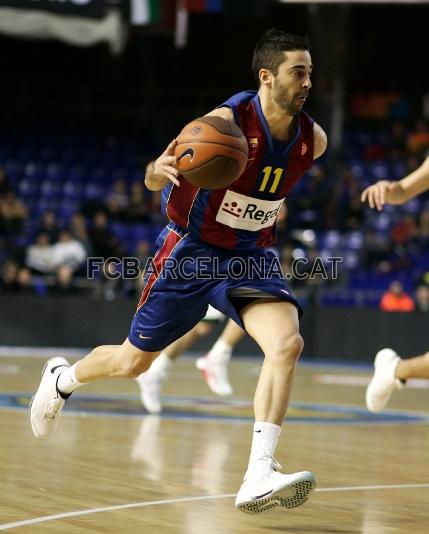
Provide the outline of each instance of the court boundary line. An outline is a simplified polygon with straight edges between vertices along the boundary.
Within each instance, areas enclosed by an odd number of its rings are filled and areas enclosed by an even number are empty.
[[[104,512],[163,505],[172,504],[183,502],[192,502],[208,500],[215,500],[235,497],[237,494],[222,494],[218,495],[191,496],[172,499],[168,499],[152,501],[147,501],[117,505],[107,506],[54,514],[5,524],[0,524],[0,531],[3,531],[23,526],[27,526],[55,520],[81,516]],[[395,484],[356,486],[348,486],[328,488],[319,488],[315,490],[320,493],[355,491],[372,491],[394,489],[408,489],[429,488],[429,483],[418,483],[414,484]]]
[[[298,409],[303,408],[319,410],[322,414],[331,411],[337,414],[366,414],[370,419],[342,419],[338,417],[295,416],[287,419],[289,425],[309,424],[357,426],[390,425],[402,424],[407,425],[425,425],[429,423],[429,415],[425,412],[415,412],[408,410],[386,410],[384,414],[388,418],[372,417],[363,407],[355,405],[337,405],[333,403],[316,403],[312,401],[293,401],[289,407]],[[104,410],[80,409],[75,407],[66,409],[62,415],[76,417],[108,417],[134,420],[143,417],[159,417],[164,420],[199,422],[223,422],[229,424],[249,424],[253,422],[253,416],[228,416],[195,412],[173,412],[166,410],[159,414],[115,412]],[[0,392],[0,411],[10,411],[27,412],[29,406],[21,405],[8,405],[1,402],[2,396],[25,397],[30,397],[31,393],[14,391],[12,392]],[[123,394],[108,394],[90,393],[80,396],[81,400],[109,400],[136,399],[137,395]],[[163,399],[179,399],[198,400],[205,399],[212,400],[211,397],[167,396]],[[237,407],[233,404],[229,407]]]

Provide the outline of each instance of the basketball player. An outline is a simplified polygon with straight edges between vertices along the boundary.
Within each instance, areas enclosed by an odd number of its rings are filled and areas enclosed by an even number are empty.
[[[407,380],[411,378],[424,378],[429,379],[429,353],[408,359],[401,359],[395,351],[389,348],[378,351],[374,362],[375,372],[366,392],[366,406],[372,412],[380,412],[385,408],[394,390],[403,388]],[[399,181],[380,181],[364,190],[361,198],[363,202],[368,201],[370,207],[382,211],[385,204],[403,204],[419,194],[429,189],[429,156],[419,168]]]
[[[249,160],[246,170],[230,187],[219,190],[197,189],[178,174],[174,152],[176,141],[172,141],[164,152],[147,170],[145,182],[150,191],[163,190],[163,204],[171,221],[158,237],[153,273],[148,275],[128,337],[121,345],[99,346],[71,367],[63,357],[48,360],[31,407],[31,422],[34,435],[42,439],[50,436],[56,425],[65,401],[75,389],[88,382],[105,377],[136,377],[147,370],[163,349],[190,330],[204,317],[209,304],[231,318],[256,340],[265,356],[254,398],[255,423],[248,468],[236,499],[236,506],[246,513],[260,513],[279,505],[288,508],[302,505],[315,487],[315,476],[307,471],[291,474],[281,474],[274,455],[289,400],[295,367],[303,346],[299,330],[300,305],[286,285],[281,273],[272,269],[273,253],[266,250],[275,240],[275,219],[282,203],[291,189],[326,149],[327,139],[323,130],[302,109],[310,92],[312,64],[307,39],[270,29],[255,46],[252,65],[259,87],[258,91],[245,91],[233,96],[209,114],[233,121],[242,129],[249,143]],[[216,258],[217,264],[212,270],[212,276],[180,277],[178,272],[161,272],[167,258],[173,258],[176,263],[188,257]],[[234,276],[229,267],[235,257],[246,263],[251,259],[265,266],[265,271],[256,276]],[[241,210],[240,215],[233,216],[223,210],[224,203],[235,203]]]
[[[223,319],[224,315],[210,306],[204,319],[182,337],[175,341],[162,351],[148,370],[136,379],[139,385],[142,404],[149,413],[160,413],[162,409],[161,400],[161,389],[163,384],[168,377],[172,363],[185,351],[202,336],[207,335],[212,331],[212,323]],[[230,319],[220,337],[206,355],[196,360],[196,367],[201,370],[208,387],[216,394],[222,396],[228,396],[233,394],[233,390],[229,380],[228,371],[228,366],[234,347],[244,335],[245,331]]]

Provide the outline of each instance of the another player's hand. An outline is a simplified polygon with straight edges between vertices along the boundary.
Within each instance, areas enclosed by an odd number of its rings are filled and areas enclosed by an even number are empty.
[[[156,159],[153,165],[153,171],[156,177],[160,177],[167,178],[177,186],[180,187],[180,182],[177,178],[178,174],[177,165],[177,161],[175,155],[175,149],[177,142],[175,138],[167,147],[165,151]]]
[[[369,205],[372,209],[376,208],[377,210],[382,211],[384,206],[386,202],[386,196],[393,186],[392,182],[386,180],[382,180],[365,189],[362,193],[361,198],[362,202],[368,201]]]

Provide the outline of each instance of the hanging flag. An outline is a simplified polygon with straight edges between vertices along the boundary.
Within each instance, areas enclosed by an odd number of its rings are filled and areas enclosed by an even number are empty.
[[[161,17],[160,0],[131,0],[130,8],[131,8],[130,18],[133,25],[145,25],[149,24],[158,23]]]
[[[185,5],[187,0],[178,0],[176,10],[176,20],[174,40],[175,47],[180,49],[185,47],[187,43],[187,39],[189,18],[189,12]]]
[[[192,12],[219,13],[224,11],[224,0],[177,0],[176,9],[176,17],[175,38],[174,40],[176,48],[184,48],[187,43],[189,20],[189,13]]]
[[[184,4],[184,8],[188,10],[194,12],[222,12],[224,8],[224,4],[223,0],[185,0]]]

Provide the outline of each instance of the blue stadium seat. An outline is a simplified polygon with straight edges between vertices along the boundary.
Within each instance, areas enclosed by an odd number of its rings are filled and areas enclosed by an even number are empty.
[[[59,198],[61,194],[61,185],[58,181],[54,181],[46,179],[40,185],[40,191],[42,195],[43,198]]]
[[[83,192],[83,188],[82,184],[76,181],[65,181],[62,185],[62,193],[63,197],[65,197],[69,199],[78,199],[82,198]]]

